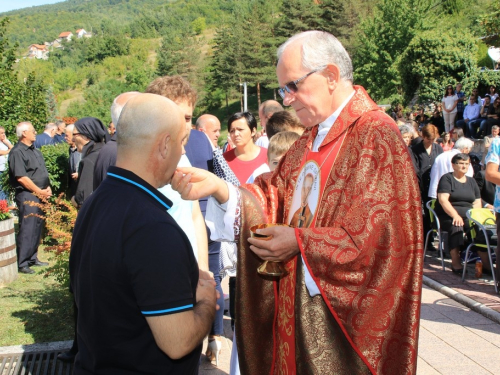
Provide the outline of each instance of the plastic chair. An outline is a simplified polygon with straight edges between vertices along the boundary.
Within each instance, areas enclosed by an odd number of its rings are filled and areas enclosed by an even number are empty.
[[[429,211],[431,224],[433,228],[427,232],[426,237],[424,249],[424,263],[425,261],[426,250],[431,233],[436,233],[438,237],[438,243],[439,243],[438,247],[440,254],[443,272],[445,269],[443,251],[443,240],[441,235],[441,231],[439,219],[436,214],[434,210],[436,199],[432,199],[426,203],[426,206]]]
[[[466,214],[469,220],[471,228],[470,232],[472,243],[467,247],[464,260],[464,264],[462,278],[462,282],[465,279],[466,267],[470,249],[474,246],[486,249],[488,254],[491,269],[496,293],[498,293],[494,264],[492,258],[492,251],[495,251],[496,246],[490,244],[489,236],[485,227],[483,226],[486,224],[496,224],[495,214],[489,209],[484,208],[469,209]],[[477,240],[477,234],[476,230],[481,230],[483,233],[485,241],[483,243]]]

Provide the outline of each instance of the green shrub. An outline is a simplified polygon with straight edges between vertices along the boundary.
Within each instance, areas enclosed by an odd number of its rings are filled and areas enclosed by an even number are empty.
[[[48,171],[51,188],[54,195],[67,192],[68,186],[68,178],[67,174],[68,166],[68,144],[64,142],[54,145],[42,146],[41,151]],[[0,176],[0,181],[1,189],[11,196],[15,193],[14,189],[10,183],[8,170]]]
[[[56,195],[66,191],[68,187],[68,178],[67,174],[68,168],[68,160],[69,156],[68,151],[69,145],[65,142],[53,145],[42,146],[41,151],[44,158],[47,169],[48,170],[51,187],[53,194]]]

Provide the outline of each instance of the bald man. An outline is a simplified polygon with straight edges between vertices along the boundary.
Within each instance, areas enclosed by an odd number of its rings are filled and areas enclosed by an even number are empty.
[[[221,125],[220,121],[216,116],[209,114],[203,114],[197,119],[196,124],[196,130],[200,131],[206,134],[214,149],[218,148],[218,138],[220,137]]]
[[[115,98],[111,107],[111,115],[112,121],[110,124],[110,131],[112,124],[114,131],[109,141],[102,148],[97,158],[94,169],[93,184],[93,190],[96,190],[104,179],[110,166],[114,166],[116,163],[117,152],[116,137],[116,129],[121,112],[128,100],[140,93],[133,90],[133,92],[126,92],[119,95]]]
[[[267,122],[272,115],[277,112],[283,111],[282,105],[278,102],[274,100],[268,100],[263,102],[259,108],[259,116],[260,122],[262,129],[262,134],[255,142],[257,146],[268,148],[269,144],[269,139],[266,133],[266,128]]]
[[[79,212],[74,232],[70,260],[70,279],[79,311],[78,320],[78,337],[79,351],[75,360],[74,374],[158,374],[196,374],[203,338],[207,335],[215,315],[217,297],[214,280],[200,279],[198,266],[187,237],[167,211],[172,205],[171,201],[157,190],[161,186],[168,184],[184,151],[183,145],[187,138],[184,114],[171,100],[152,94],[139,94],[128,101],[120,117],[117,145],[117,163],[108,170],[108,176],[97,190],[86,200]]]

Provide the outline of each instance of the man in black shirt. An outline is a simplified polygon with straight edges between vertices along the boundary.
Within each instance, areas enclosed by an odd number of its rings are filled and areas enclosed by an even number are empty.
[[[217,296],[213,279],[199,269],[187,237],[167,211],[173,203],[156,189],[169,183],[182,153],[186,135],[184,115],[172,101],[157,95],[140,94],[128,101],[121,114],[117,142],[118,153],[116,167],[110,167],[107,177],[100,186],[84,203],[79,213],[75,227],[70,258],[70,279],[78,310],[78,353],[75,360],[74,374],[196,374],[203,338],[207,335],[215,315]]]
[[[45,266],[49,263],[40,262],[37,257],[38,247],[43,226],[43,220],[35,216],[27,216],[31,214],[41,215],[44,213],[38,208],[24,203],[28,201],[40,203],[40,200],[32,193],[35,193],[41,196],[50,197],[52,193],[49,183],[49,176],[41,152],[33,146],[36,138],[36,131],[30,122],[20,122],[16,128],[16,132],[19,142],[14,146],[10,152],[9,161],[9,175],[11,184],[16,189],[15,199],[19,212],[19,231],[17,239],[17,252],[19,272],[29,274],[35,273],[29,266]]]

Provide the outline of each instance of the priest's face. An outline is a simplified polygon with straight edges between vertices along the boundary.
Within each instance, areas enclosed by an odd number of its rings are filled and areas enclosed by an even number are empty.
[[[296,88],[295,92],[289,92],[285,89],[284,105],[293,107],[299,119],[304,126],[311,127],[325,120],[331,115],[332,101],[332,93],[327,83],[327,78],[321,69],[315,72],[301,66],[301,47],[299,43],[293,43],[285,49],[277,65],[277,74],[279,85],[282,89],[286,85],[289,87]],[[298,83],[293,84],[297,79],[301,79]]]

